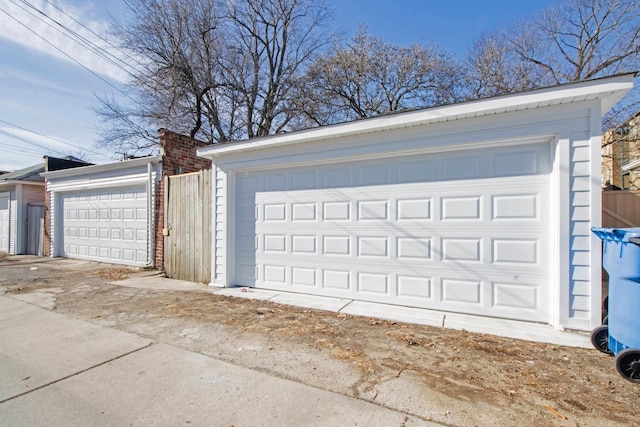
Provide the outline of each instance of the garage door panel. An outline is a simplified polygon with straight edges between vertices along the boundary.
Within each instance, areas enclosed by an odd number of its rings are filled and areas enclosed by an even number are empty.
[[[536,239],[508,239],[510,238],[498,239],[494,238],[492,241],[492,264],[516,264],[539,265],[540,259],[539,241]]]
[[[146,186],[116,188],[105,190],[91,190],[62,194],[63,238],[62,255],[72,257],[133,265],[146,265],[148,261],[148,227]]]
[[[547,265],[547,258],[542,256],[547,252],[547,246],[537,236],[514,238],[508,233],[497,233],[495,238],[473,236],[473,233],[458,232],[436,237],[422,233],[399,235],[381,235],[377,229],[368,233],[355,229],[362,235],[354,236],[346,234],[340,235],[331,230],[327,234],[320,232],[312,235],[307,232],[294,233],[290,235],[274,233],[264,233],[257,247],[258,253],[265,257],[270,254],[285,255],[295,260],[319,254],[328,257],[336,256],[341,257],[357,258],[365,262],[368,257],[378,262],[382,259],[391,261],[413,262],[422,264],[432,262],[474,261],[479,264],[511,268],[515,265],[523,269],[532,268],[537,270]],[[238,241],[238,249],[252,253],[256,248],[253,235]]]
[[[238,212],[235,239],[237,261],[235,279],[242,285],[485,315],[546,321],[547,312],[542,303],[548,292],[549,215],[547,207],[550,165],[548,144],[534,144],[529,146],[369,161],[350,164],[300,168],[274,172],[253,172],[239,175],[236,188]]]
[[[461,155],[457,156],[452,156],[444,158],[439,165],[441,168],[441,173],[439,174],[439,178],[446,181],[478,179],[482,177],[481,160],[481,156],[475,155]]]
[[[419,274],[411,271],[405,274],[399,274],[396,276],[397,286],[396,290],[399,303],[405,302],[409,305],[419,306],[423,305],[425,301],[432,301],[434,296],[433,285],[433,277],[427,274]]]
[[[421,236],[414,234],[410,235],[396,237],[395,246],[395,255],[397,260],[409,263],[420,263],[421,266],[425,262],[433,260],[433,238],[430,236]]]
[[[324,186],[328,188],[335,188],[350,187],[352,184],[352,180],[351,178],[352,172],[351,168],[347,167],[334,166],[328,168],[324,170],[322,174],[325,179],[320,181],[323,182]]]
[[[536,150],[522,149],[508,152],[496,152],[492,154],[492,164],[493,168],[492,175],[496,177],[504,177],[530,175],[538,174],[547,169],[547,164],[540,158],[547,155]]]
[[[539,286],[528,284],[517,284],[500,281],[492,283],[492,303],[495,307],[499,307],[508,310],[530,310],[535,311],[539,309]]]
[[[322,274],[320,286],[324,289],[328,290],[330,294],[341,297],[348,296],[353,293],[352,290],[352,272],[350,269],[330,268],[326,268],[321,271]]]
[[[297,266],[291,268],[291,283],[293,287],[299,287],[303,288],[316,287],[318,282],[317,281],[317,272],[316,268],[308,267]]]
[[[389,272],[388,268],[374,264],[355,267],[351,262],[331,263],[332,267],[320,267],[314,262],[297,262],[293,265],[286,265],[279,259],[263,260],[261,274],[256,276],[263,287],[278,290],[297,292],[307,292],[337,297],[364,299],[370,301],[418,307],[425,307],[448,311],[462,311],[473,314],[485,314],[490,311],[493,316],[514,317],[537,321],[545,310],[540,304],[546,277],[531,276],[524,280],[514,277],[511,272],[503,274],[490,269],[469,271],[444,268],[433,269],[422,266],[397,266],[403,273]],[[246,265],[247,272],[252,271],[252,265]]]
[[[269,255],[286,256],[296,261],[320,254],[329,259],[333,256],[341,259],[348,258],[358,259],[365,263],[370,258],[374,263],[383,260],[391,261],[390,266],[396,265],[399,260],[405,264],[416,263],[422,265],[433,263],[464,261],[473,261],[498,268],[501,264],[510,269],[516,265],[524,271],[528,269],[538,270],[546,265],[546,258],[542,256],[548,249],[536,234],[525,234],[516,239],[509,231],[495,229],[495,237],[474,236],[477,230],[450,232],[443,236],[436,236],[421,229],[415,233],[405,232],[399,235],[381,234],[379,229],[370,228],[365,230],[356,228],[343,230],[343,234],[337,234],[335,229],[326,228],[310,235],[308,229],[287,234],[273,230],[260,233],[262,241],[256,242],[257,237],[253,235],[244,235],[236,241],[239,251],[254,255],[256,249],[264,258]]]
[[[504,224],[509,223],[517,224],[527,220],[531,221],[546,222],[548,214],[540,208],[540,195],[546,192],[548,188],[531,189],[530,191],[507,194],[480,194],[480,192],[490,192],[497,183],[472,193],[466,191],[462,192],[444,188],[428,189],[414,188],[405,198],[396,186],[379,186],[375,199],[366,199],[367,195],[357,189],[337,195],[323,190],[310,190],[304,197],[290,196],[281,198],[282,202],[276,203],[265,201],[277,198],[279,194],[269,193],[258,194],[252,202],[244,205],[238,205],[238,221],[251,221],[256,218],[263,222],[272,221],[347,221],[351,222],[366,221],[400,221],[404,223],[411,221],[421,222],[455,221],[462,223],[471,220]],[[260,207],[257,217],[249,207],[254,207],[256,202]],[[520,189],[525,185],[527,181],[521,181]],[[415,197],[419,193],[423,197]]]
[[[441,277],[442,301],[450,305],[454,304],[475,305],[480,305],[482,301],[481,299],[482,281],[472,278],[466,279],[462,279],[458,277]]]

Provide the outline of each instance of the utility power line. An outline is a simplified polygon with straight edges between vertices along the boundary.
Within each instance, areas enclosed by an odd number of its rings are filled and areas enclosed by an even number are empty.
[[[55,137],[47,135],[22,127],[0,119],[0,123],[2,123],[34,134],[43,137],[62,143],[75,148],[95,154],[104,158],[111,159],[111,157],[97,151],[93,150],[77,145],[71,143]]]
[[[131,60],[135,62],[139,65],[144,67],[145,65],[137,59],[128,53],[124,51],[119,47],[115,45],[109,40],[105,38],[73,17],[56,5],[47,0],[43,0],[48,4],[55,8],[57,10],[80,26],[88,31],[96,37],[104,42],[114,49],[121,53],[127,60]],[[117,59],[120,61],[124,63],[121,59]],[[101,48],[98,46],[99,49],[103,49]],[[68,28],[64,26],[62,27]]]
[[[25,155],[33,156],[34,155],[38,155],[42,154],[42,151],[22,147],[18,147],[13,145],[2,143],[0,143],[0,147],[4,147],[2,150],[3,152],[18,153]]]
[[[47,147],[34,142],[12,133],[4,130],[0,130],[0,135],[4,135],[6,136],[17,140],[37,147],[44,150],[48,151],[52,151],[58,154],[59,155],[65,155],[62,152],[54,148]]]
[[[31,3],[25,0],[20,0],[26,7],[13,0],[9,0],[13,4],[51,28],[74,42],[79,44],[119,69],[131,76],[134,76],[130,70],[130,65],[113,54],[80,34],[47,14],[47,13],[39,9]],[[95,32],[89,30],[95,35],[102,40]],[[88,30],[87,26],[81,25]],[[52,21],[56,26],[52,25]],[[47,20],[43,19],[44,16]]]
[[[131,61],[144,69],[148,67],[138,59],[134,57],[97,33],[79,21],[56,5],[47,0],[44,1],[88,31],[98,39],[103,41],[121,54],[130,61],[127,61],[117,56],[55,19],[45,12],[26,0],[18,0],[27,7],[34,10],[39,16],[35,15],[34,12],[27,10],[24,6],[17,4],[15,0],[8,0],[13,4],[32,16],[79,45],[105,60],[126,73],[135,80],[137,77],[135,73],[140,74],[146,74],[145,72],[131,65]],[[72,61],[91,73],[146,111],[152,113],[147,108],[141,105],[138,100],[114,85],[70,55],[33,30],[30,26],[26,24],[0,7],[0,10],[29,31]],[[45,21],[42,16],[53,22],[60,28],[55,27],[50,23]]]
[[[7,12],[7,11],[0,7],[0,11],[1,11],[19,24],[49,45],[55,49],[75,63],[83,68],[120,93],[134,102],[138,102],[134,98],[89,68],[56,46],[48,40],[37,33],[32,29],[28,26]]]
[[[73,42],[78,44],[135,79],[135,73],[140,74],[141,72],[135,65],[146,69],[145,64],[100,35],[90,28],[48,0],[44,1],[92,35],[96,37],[96,41],[101,41],[105,43],[100,45],[81,34],[85,32],[74,26],[77,31],[64,24],[65,19],[58,15],[53,17],[43,10],[26,0],[9,0],[12,4]],[[73,56],[52,43],[48,38],[38,33],[32,28],[31,19],[24,15],[19,19],[21,14],[14,16],[0,6],[0,11],[70,60],[95,76],[134,103],[139,104],[139,101],[129,94],[86,66]],[[46,135],[0,120],[3,123],[65,144],[79,149],[93,153],[105,158],[111,159],[111,157],[95,151]],[[104,49],[105,44],[113,48],[111,51]],[[23,142],[38,145],[22,138]],[[143,110],[148,111],[146,107],[139,105]],[[122,56],[117,56],[112,52],[118,52]],[[13,135],[5,135],[14,138],[20,138]],[[129,61],[121,58],[127,58]]]

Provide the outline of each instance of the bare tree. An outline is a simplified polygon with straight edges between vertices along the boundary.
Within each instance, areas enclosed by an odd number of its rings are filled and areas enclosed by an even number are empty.
[[[564,3],[547,9],[529,20],[513,24],[506,30],[501,30],[484,36],[475,42],[467,58],[470,80],[470,97],[491,96],[534,88],[578,81],[640,70],[640,2],[636,0],[569,0]],[[624,99],[608,112],[603,121],[603,130],[617,127],[640,109],[640,91],[637,86]]]
[[[640,69],[640,3],[636,0],[569,0],[560,5],[550,7],[530,20],[514,24],[505,31],[497,31],[476,41],[467,59],[476,85],[475,93],[483,94],[506,93],[529,88],[577,81],[632,71]]]
[[[576,81],[638,69],[640,65],[640,3],[636,0],[571,0],[563,4],[551,7],[537,17],[511,40],[514,50],[523,60],[533,64],[548,73],[556,84]]]
[[[305,79],[305,99],[314,100],[302,107],[305,113],[313,122],[320,124],[373,116],[406,109],[439,105],[459,99],[459,91],[462,82],[460,77],[462,73],[452,56],[434,46],[427,47],[417,44],[406,47],[393,46],[381,39],[369,34],[366,27],[362,27],[346,44],[336,43],[331,53],[319,57],[309,69]]]
[[[102,134],[102,144],[126,151],[148,150],[156,145],[155,130],[162,126],[193,136],[203,136],[207,139],[224,139],[229,130],[220,125],[217,97],[211,103],[210,92],[217,91],[222,92],[223,88],[215,58],[220,52],[220,34],[218,30],[222,17],[215,0],[124,0],[129,12],[128,21],[114,23],[113,32],[123,50],[129,52],[133,63],[126,105],[118,103],[113,99],[101,99],[97,110],[105,125]]]
[[[523,60],[535,64],[539,70],[544,70],[554,83],[561,83],[577,81],[640,70],[640,0],[571,0],[566,3],[549,9],[540,15],[533,23],[530,36],[524,34],[519,38],[514,38],[514,48]],[[640,92],[637,86],[619,103],[605,115],[602,126],[604,130],[617,127],[640,109]]]
[[[234,67],[227,70],[232,78],[231,84],[241,95],[244,102],[246,136],[250,137],[267,135],[280,132],[287,129],[295,113],[290,107],[294,88],[300,76],[301,69],[329,39],[323,29],[329,17],[326,6],[320,1],[306,0],[246,0],[231,3],[230,14],[232,21],[231,35],[237,40],[238,46],[232,46],[241,56],[228,55],[237,61],[229,63]]]
[[[106,97],[98,98],[98,104],[93,106],[94,111],[98,116],[103,126],[98,130],[100,137],[98,145],[112,150],[117,154],[136,153],[140,151],[147,153],[153,152],[158,141],[156,131],[158,127],[153,125],[158,121],[143,109],[137,108],[131,108],[119,102],[113,97]]]
[[[505,32],[499,31],[492,34],[486,34],[473,41],[467,56],[468,74],[468,84],[467,88],[470,98],[482,98],[527,90],[543,85],[545,80],[544,75],[537,70],[534,64],[524,61],[513,51]]]
[[[130,104],[128,108],[103,98],[97,110],[106,123],[101,144],[134,149],[149,149],[151,127],[166,127],[212,143],[276,133],[291,129],[293,112],[289,106],[293,87],[304,66],[328,39],[324,27],[329,17],[323,3],[312,0],[124,0],[130,13],[129,20],[114,25],[114,35],[137,62],[132,72]]]

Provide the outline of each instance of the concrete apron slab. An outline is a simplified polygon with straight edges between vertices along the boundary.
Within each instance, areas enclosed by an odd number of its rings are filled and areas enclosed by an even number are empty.
[[[150,345],[151,341],[129,333],[109,329],[77,320],[4,296],[0,296],[0,402],[4,401],[75,374]]]
[[[221,288],[215,291],[215,294],[243,298],[261,300],[300,307],[337,312],[353,301],[348,299],[319,296],[277,291],[266,290],[246,287],[235,287],[233,288]]]
[[[46,425],[51,426],[77,426],[94,425],[109,426],[138,425],[281,426],[430,426],[436,425],[376,405],[279,378],[163,344],[157,344],[0,405],[0,424],[18,426]]]
[[[156,274],[143,277],[139,277],[111,282],[111,284],[116,285],[135,288],[182,291],[190,291],[215,292],[212,288],[204,284],[173,279],[160,276]]]
[[[264,300],[296,306],[330,311],[357,316],[375,317],[382,319],[454,329],[488,334],[537,342],[585,348],[592,348],[589,335],[559,330],[549,325],[505,319],[491,318],[416,308],[330,297],[312,296],[301,294],[250,288],[223,288],[214,292],[221,295]]]
[[[561,331],[548,325],[514,320],[494,318],[452,313],[447,313],[430,310],[407,307],[391,306],[383,304],[360,301],[354,301],[341,311],[341,313],[362,316],[377,317],[383,319],[399,321],[473,332],[482,333],[537,342],[585,348],[592,348],[589,336],[572,332]]]

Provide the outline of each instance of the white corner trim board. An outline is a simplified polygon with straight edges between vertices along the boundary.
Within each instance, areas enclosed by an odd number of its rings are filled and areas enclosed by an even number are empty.
[[[11,216],[11,193],[7,191],[3,192],[0,192],[0,252],[9,253],[10,249],[10,234],[11,226],[10,228]]]
[[[599,244],[589,231],[600,222],[600,116],[632,87],[633,75],[629,74],[489,99],[398,114],[231,144],[215,145],[198,150],[199,155],[211,159],[214,188],[212,286],[243,286],[451,312],[548,324],[558,328],[588,330],[600,322],[599,303],[601,296]]]

